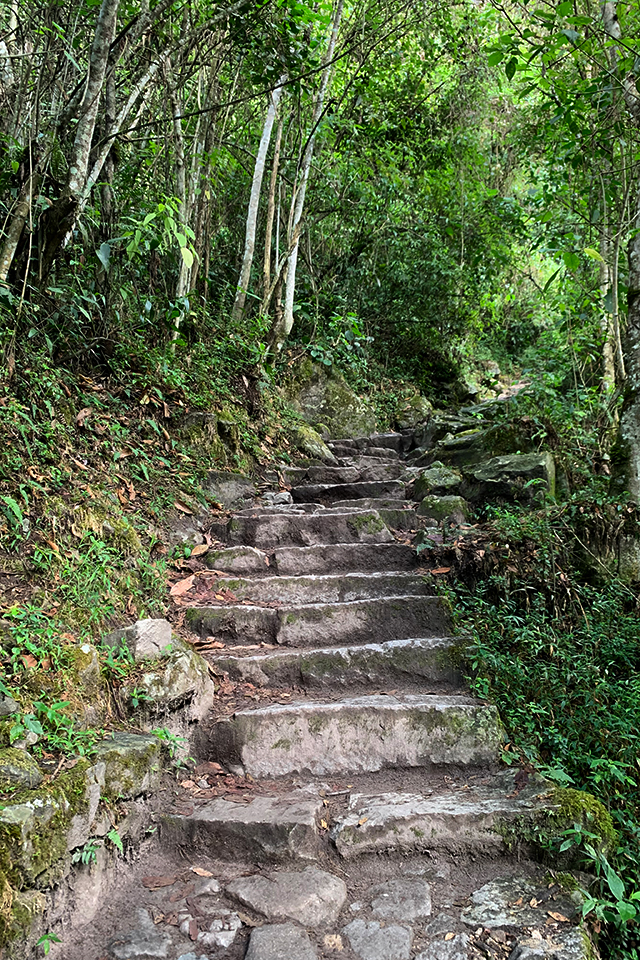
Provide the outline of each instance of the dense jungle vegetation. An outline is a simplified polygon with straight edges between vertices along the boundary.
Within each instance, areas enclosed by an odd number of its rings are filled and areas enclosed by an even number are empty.
[[[340,373],[376,406],[380,428],[394,425],[401,405],[418,391],[440,408],[496,396],[509,380],[529,385],[497,415],[527,431],[536,446],[553,450],[562,480],[556,496],[524,515],[515,507],[492,508],[478,518],[496,561],[471,556],[455,588],[464,628],[473,631],[475,689],[497,702],[511,736],[504,759],[532,764],[560,783],[591,791],[609,808],[618,836],[608,858],[578,829],[564,841],[599,878],[584,908],[606,958],[639,958],[636,907],[640,894],[640,723],[638,576],[613,563],[622,542],[633,543],[640,486],[640,99],[638,92],[640,11],[632,2],[473,0],[331,0],[236,0],[2,0],[0,20],[0,608],[3,619],[2,691],[20,702],[10,739],[36,730],[41,750],[88,751],[96,734],[74,724],[67,673],[73,645],[122,618],[162,609],[166,565],[177,557],[157,545],[164,516],[208,506],[200,482],[212,465],[263,473],[274,461],[295,459],[300,419],[282,389],[303,357]],[[193,411],[216,412],[220,437],[214,464],[183,428]],[[130,666],[106,654],[103,668],[116,684]]]

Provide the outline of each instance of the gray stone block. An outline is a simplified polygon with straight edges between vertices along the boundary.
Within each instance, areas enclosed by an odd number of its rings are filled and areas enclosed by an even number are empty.
[[[238,878],[226,887],[226,894],[270,920],[287,918],[296,921],[306,927],[317,927],[336,920],[346,899],[347,887],[343,880],[314,867],[308,867],[303,871],[278,871],[268,876],[255,876]]]
[[[293,924],[289,923],[278,925],[266,926],[252,930],[248,951],[245,956],[245,960],[317,960],[317,952],[306,932]]]

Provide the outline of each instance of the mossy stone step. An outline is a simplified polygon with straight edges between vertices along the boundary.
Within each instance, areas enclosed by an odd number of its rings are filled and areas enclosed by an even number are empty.
[[[353,793],[346,814],[338,818],[332,832],[332,837],[340,854],[347,859],[365,854],[398,851],[406,852],[445,849],[459,854],[464,850],[493,855],[506,852],[507,842],[519,833],[522,839],[532,836],[558,812],[554,786],[540,776],[532,775],[523,788],[515,777],[520,771],[511,770],[480,778],[475,778],[463,787],[440,792],[435,795],[401,792],[370,794]]]
[[[209,746],[211,760],[241,764],[248,775],[259,778],[305,773],[317,776],[380,770],[385,767],[430,767],[453,764],[458,766],[490,764],[497,760],[502,739],[502,729],[495,709],[468,697],[400,694],[393,696],[371,695],[330,702],[302,701],[236,712],[233,717],[217,722],[212,729]]]
[[[274,576],[250,579],[220,578],[216,583],[216,590],[227,589],[239,600],[250,600],[258,604],[274,602],[295,603],[335,603],[377,598],[387,595],[414,595],[433,594],[433,589],[424,578],[410,572],[386,572],[296,576],[292,577]]]
[[[349,544],[319,544],[307,547],[286,547],[275,550],[272,563],[278,574],[284,576],[288,575],[360,572],[384,572],[396,570],[410,570],[416,567],[418,562],[415,551],[409,546],[394,542],[374,544],[359,543]]]
[[[213,658],[214,668],[227,673],[232,680],[243,680],[270,687],[294,686],[312,690],[322,688],[344,689],[359,685],[379,686],[391,684],[426,682],[431,686],[457,687],[462,683],[462,677],[457,664],[459,657],[458,647],[451,638],[434,637],[430,638],[411,638],[368,644],[270,653],[250,656],[220,655]]]
[[[302,647],[375,642],[412,637],[442,636],[451,632],[450,607],[445,599],[434,596],[385,596],[387,597],[341,603],[283,605],[278,608],[232,604],[215,607],[194,607],[187,610],[186,614],[190,627],[202,636],[213,636],[220,640],[246,644],[263,642]]]
[[[351,513],[325,515],[321,512],[304,515],[290,513],[274,515],[234,517],[228,524],[224,532],[227,543],[231,545],[246,545],[268,550],[281,546],[307,546],[315,544],[360,543],[383,543],[392,541],[393,537],[376,511],[367,511],[355,516]],[[295,489],[313,490],[313,487]],[[338,489],[347,489],[347,485]]]

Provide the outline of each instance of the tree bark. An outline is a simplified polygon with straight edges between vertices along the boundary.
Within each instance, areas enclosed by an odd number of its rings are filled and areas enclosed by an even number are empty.
[[[250,279],[254,253],[258,211],[267,153],[271,137],[274,122],[286,78],[282,76],[278,85],[270,94],[268,107],[255,164],[246,223],[245,243],[242,262],[235,300],[232,311],[232,320],[237,322],[242,318]]]
[[[35,168],[24,185],[14,209],[13,216],[6,233],[5,240],[0,253],[0,284],[5,284],[26,222],[29,216],[34,195],[38,189],[41,174]]]
[[[271,174],[268,199],[265,238],[263,270],[263,298],[270,286],[270,278],[272,254],[272,239],[275,209],[275,198],[283,129],[283,122],[281,117],[277,130]]]
[[[621,417],[619,434],[622,445],[623,462],[627,489],[630,495],[635,501],[640,502],[640,190],[638,190],[634,227],[637,232],[630,242],[628,250],[629,269],[628,284],[628,311],[626,335],[626,355],[627,377],[625,388],[625,400]]]

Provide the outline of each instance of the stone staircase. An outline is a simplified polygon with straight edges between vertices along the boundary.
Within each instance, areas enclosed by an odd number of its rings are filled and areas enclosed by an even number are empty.
[[[449,602],[436,593],[406,535],[424,524],[407,495],[426,446],[413,430],[345,440],[329,444],[337,463],[280,469],[291,490],[242,509],[215,531],[224,545],[208,553],[221,600],[187,609],[188,626],[207,646],[212,671],[224,688],[258,690],[258,702],[221,699],[197,746],[199,764],[219,766],[249,788],[249,796],[216,797],[161,816],[162,872],[170,855],[205,864],[210,875],[181,899],[177,890],[173,920],[168,922],[167,891],[138,892],[139,923],[107,944],[112,958],[292,960],[338,957],[348,960],[472,960],[476,958],[587,960],[592,948],[575,919],[579,911],[572,899],[536,861],[522,838],[554,809],[551,786],[536,775],[500,766],[503,733],[495,708],[471,697],[463,682],[464,641],[453,636]],[[168,926],[150,920],[159,909]]]

